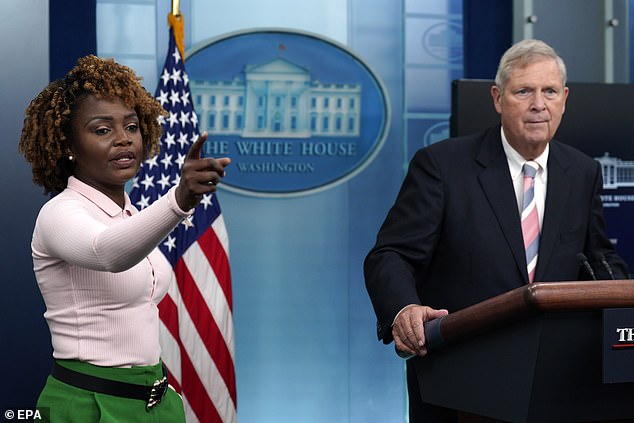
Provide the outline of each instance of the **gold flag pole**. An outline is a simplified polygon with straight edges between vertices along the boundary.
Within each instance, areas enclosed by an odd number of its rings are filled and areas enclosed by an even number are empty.
[[[172,15],[176,16],[180,16],[180,0],[172,0]]]
[[[172,0],[172,10],[168,17],[168,24],[172,29],[174,33],[174,38],[180,54],[183,61],[185,60],[184,51],[184,19],[180,12],[180,0]]]

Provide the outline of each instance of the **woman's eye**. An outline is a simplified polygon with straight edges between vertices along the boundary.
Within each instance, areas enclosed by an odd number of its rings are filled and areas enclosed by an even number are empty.
[[[109,128],[97,128],[95,131],[96,134],[99,135],[105,135],[109,133]]]
[[[137,132],[139,128],[138,124],[130,124],[132,125],[128,125],[127,130],[130,132]]]

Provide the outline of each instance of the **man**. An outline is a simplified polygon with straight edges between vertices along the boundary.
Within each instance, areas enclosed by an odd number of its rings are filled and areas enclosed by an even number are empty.
[[[399,355],[415,356],[406,362],[411,422],[454,422],[457,413],[422,402],[418,386],[424,382],[416,373],[417,364],[427,353],[423,323],[534,281],[558,281],[588,279],[579,263],[578,254],[582,253],[591,258],[603,256],[610,264],[616,278],[628,278],[627,266],[616,253],[605,234],[600,192],[602,188],[601,168],[597,162],[573,148],[553,140],[565,109],[568,92],[564,62],[549,45],[537,40],[524,40],[512,46],[502,57],[491,93],[494,105],[501,118],[501,124],[478,134],[443,141],[417,151],[397,198],[378,234],[376,244],[367,256],[364,267],[366,283],[378,320],[378,336],[385,344],[394,340]]]

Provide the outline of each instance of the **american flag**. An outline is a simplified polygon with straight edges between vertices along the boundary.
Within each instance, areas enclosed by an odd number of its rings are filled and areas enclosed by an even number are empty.
[[[206,194],[193,214],[175,229],[159,246],[172,265],[176,283],[171,284],[168,294],[159,305],[163,359],[170,373],[170,383],[183,397],[188,423],[236,422],[236,395],[234,365],[234,342],[232,312],[232,293],[228,251],[228,239],[221,211],[215,194]],[[189,84],[183,61],[175,40],[174,31],[170,28],[169,49],[155,96],[170,115],[161,120],[163,131],[160,154],[144,162],[132,184],[130,199],[141,210],[179,183],[180,171],[190,146],[198,136],[197,116],[193,108]]]

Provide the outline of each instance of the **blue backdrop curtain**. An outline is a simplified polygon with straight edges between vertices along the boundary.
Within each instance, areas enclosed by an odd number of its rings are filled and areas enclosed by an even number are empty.
[[[49,42],[50,54],[49,71],[51,80],[63,77],[70,68],[74,66],[79,58],[89,54],[96,54],[97,49],[96,32],[96,0],[49,0]]]
[[[513,21],[513,2],[509,0],[463,0],[464,72],[464,78],[469,79],[494,79],[499,58],[512,43]]]

